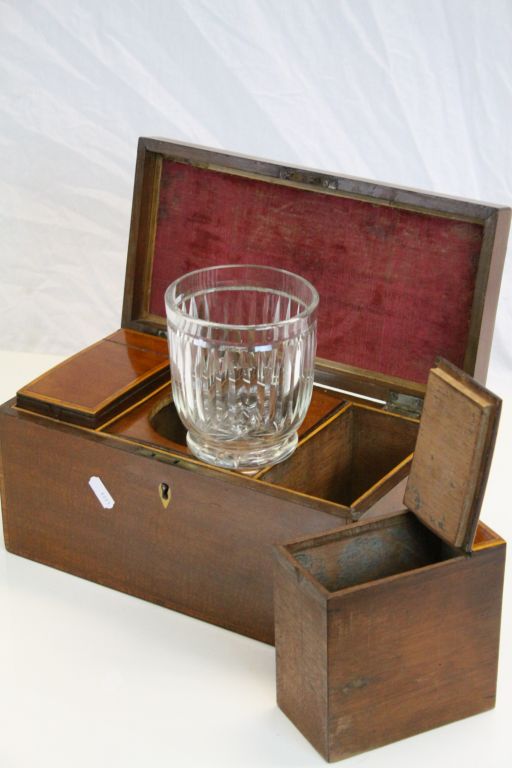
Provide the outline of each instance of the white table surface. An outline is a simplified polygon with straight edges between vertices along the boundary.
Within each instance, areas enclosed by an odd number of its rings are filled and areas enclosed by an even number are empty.
[[[322,759],[275,705],[274,648],[5,552],[2,539],[0,550],[0,768],[103,768],[216,766],[302,768],[325,765]],[[512,630],[510,616],[510,571],[508,567],[504,600],[497,709],[344,761],[345,766],[412,768],[454,766],[488,768],[512,766],[511,709]],[[512,379],[490,374],[488,385],[504,399],[502,422],[481,518],[508,540],[512,540],[512,516],[510,497],[512,414]],[[55,356],[0,352],[0,401],[10,398],[19,387],[60,360]]]

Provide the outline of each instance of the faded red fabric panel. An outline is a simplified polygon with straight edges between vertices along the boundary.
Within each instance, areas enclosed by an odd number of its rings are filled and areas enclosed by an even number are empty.
[[[254,263],[280,267],[305,276],[316,286],[320,294],[318,337],[318,356],[331,360],[423,383],[437,355],[442,355],[455,364],[462,365],[467,344],[478,257],[483,231],[480,225],[416,213],[357,200],[288,187],[165,160],[163,164],[150,299],[150,312],[164,317],[164,292],[168,284],[184,273],[198,268],[230,263]]]

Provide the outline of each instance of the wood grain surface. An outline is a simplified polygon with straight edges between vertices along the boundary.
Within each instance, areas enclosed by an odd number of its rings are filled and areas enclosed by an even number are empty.
[[[12,552],[272,644],[274,636],[272,568],[272,545],[303,534],[318,532],[340,526],[340,518],[276,491],[275,496],[256,481],[230,473],[178,462],[174,456],[157,453],[134,443],[17,411],[6,405],[0,411],[1,450],[4,475],[2,505],[6,548]],[[88,484],[93,475],[100,478],[115,502],[112,509],[104,509]],[[159,490],[163,482],[169,486],[170,504],[164,509]]]
[[[271,468],[260,475],[265,481],[338,503],[362,513],[403,477],[410,464],[402,465],[414,449],[418,425],[417,421],[385,412],[376,408],[354,404],[349,404],[306,439],[288,460]],[[369,498],[360,498],[367,493]]]
[[[163,339],[127,330],[121,330],[74,355],[19,390],[17,394],[17,402],[20,407],[86,426],[96,427],[115,413],[135,401],[170,376],[167,345]]]
[[[430,373],[417,443],[405,494],[405,504],[430,528],[441,538],[455,546],[470,550],[477,524],[494,447],[501,406],[500,399],[446,362],[441,360]]]
[[[171,387],[169,385],[162,388],[156,393],[118,417],[103,427],[109,433],[133,438],[153,446],[164,446],[184,455],[191,455],[186,442],[186,430],[180,420],[172,399]],[[311,402],[304,421],[298,430],[299,438],[302,438],[319,425],[323,420],[340,407],[344,400],[343,396],[338,393],[314,387]]]
[[[335,761],[494,707],[495,701],[505,544],[497,537],[489,546],[470,555],[451,549],[407,513],[367,524],[360,523],[332,533],[277,548],[275,570],[275,617],[278,705],[327,760]]]
[[[328,615],[323,601],[316,599],[312,592],[304,600],[303,591],[297,588],[297,579],[280,565],[274,568],[274,592],[277,698],[277,703],[319,752],[324,755],[328,752],[329,725],[328,720],[328,678],[326,674],[328,663],[328,650],[327,637]]]
[[[344,588],[388,577],[448,559],[460,553],[450,547],[421,524],[410,512],[392,516],[360,528],[347,526],[346,531],[319,539],[302,547],[290,549],[294,556],[308,572],[330,592],[335,592]]]

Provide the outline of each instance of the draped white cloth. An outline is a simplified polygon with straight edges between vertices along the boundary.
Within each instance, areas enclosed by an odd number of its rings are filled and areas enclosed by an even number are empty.
[[[0,254],[0,349],[70,353],[119,327],[137,136],[162,136],[447,194],[510,205],[512,200],[512,4],[507,0],[210,0],[3,0],[0,4],[0,208],[2,243]],[[512,370],[512,350],[508,342],[512,329],[512,264],[505,268],[492,360],[495,370]]]

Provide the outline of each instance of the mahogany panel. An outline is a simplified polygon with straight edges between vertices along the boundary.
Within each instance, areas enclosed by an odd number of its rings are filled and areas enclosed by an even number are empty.
[[[266,481],[313,496],[330,500],[349,507],[352,500],[350,492],[352,470],[354,408],[349,406],[301,445],[296,450],[287,460],[270,468],[262,473],[261,478]]]
[[[171,376],[165,342],[149,337],[147,342],[144,334],[121,331],[88,347],[50,370],[19,390],[16,403],[21,407],[85,426],[95,427],[117,411],[139,398],[150,389]]]
[[[102,428],[107,433],[120,436],[153,446],[166,448],[181,454],[191,455],[186,442],[186,430],[179,418],[175,409],[172,405],[171,385],[167,384],[142,402],[137,404],[125,413],[121,414]]]
[[[327,636],[328,616],[322,601],[313,599],[305,600],[295,581],[284,568],[274,567],[274,593],[277,699],[278,704],[295,724],[299,724],[300,730],[319,752],[325,755],[328,750],[328,679],[325,673],[328,662],[328,648],[325,640]]]
[[[356,508],[358,514],[368,509],[366,493],[373,502],[383,496],[384,492],[403,477],[403,472],[409,468],[403,464],[414,450],[418,427],[417,421],[368,406],[351,404],[326,422],[322,428],[309,435],[289,459],[265,471],[260,475],[263,480],[313,496]],[[374,494],[370,490],[375,486]]]
[[[3,470],[3,516],[6,548],[12,552],[272,644],[273,640],[272,545],[306,533],[312,534],[340,526],[340,518],[292,499],[270,495],[260,483],[238,475],[176,462],[172,456],[157,455],[140,447],[101,433],[78,429],[4,406],[0,411],[0,429]],[[89,486],[91,476],[99,476],[115,502],[113,509],[104,509]],[[161,482],[169,485],[171,501],[165,509],[159,496]]]
[[[329,760],[334,760],[415,734],[492,708],[495,704],[505,547],[499,546],[474,555],[472,559],[458,558],[390,580],[384,580],[381,585],[347,593],[331,614],[332,619],[328,631],[328,642],[331,646],[329,703],[330,721]],[[354,617],[350,632],[345,634],[346,615]],[[351,653],[350,649],[363,647],[367,647],[359,654]],[[350,730],[343,727],[348,716],[351,723]]]
[[[418,431],[418,420],[366,406],[354,406],[354,434],[352,470],[350,490],[352,502],[356,503],[368,490],[372,486],[377,483],[412,454],[415,448]]]
[[[152,351],[159,355],[165,357],[169,356],[167,340],[165,338],[128,329],[121,328],[113,333],[106,337],[106,340],[122,344],[130,348],[134,348],[148,351]]]
[[[495,702],[505,547],[500,541],[467,557],[454,550],[450,557],[446,546],[417,521],[407,530],[396,517],[366,525],[351,526],[339,532],[340,547],[335,546],[339,535],[334,533],[277,549],[275,609],[278,705],[327,760],[335,761],[492,708]],[[312,620],[318,626],[326,625],[312,654],[302,638],[313,632]],[[400,545],[397,529],[405,534]],[[353,567],[360,569],[354,577]]]
[[[469,551],[472,545],[492,458],[501,407],[501,400],[465,374],[441,359],[430,373],[415,453],[404,499],[406,505],[443,540]]]

